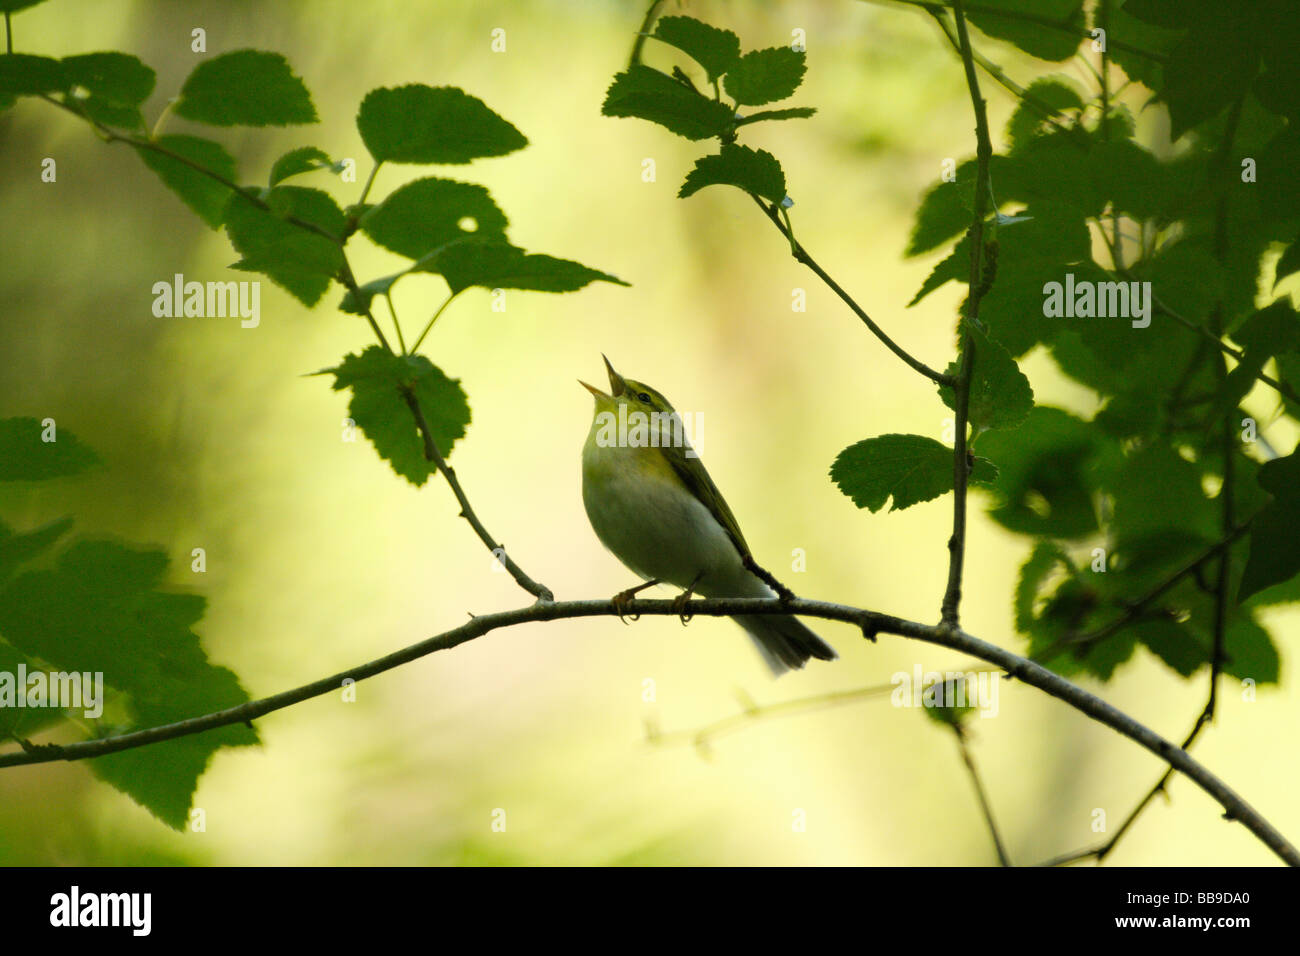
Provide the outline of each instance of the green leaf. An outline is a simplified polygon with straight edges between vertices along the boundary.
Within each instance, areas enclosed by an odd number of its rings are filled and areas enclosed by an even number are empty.
[[[1263,463],[1258,474],[1258,484],[1274,498],[1251,523],[1249,557],[1239,586],[1238,601],[1244,600],[1262,589],[1288,580],[1300,572],[1300,548],[1296,544],[1296,529],[1300,527],[1300,449],[1288,456]]]
[[[724,89],[739,105],[761,105],[790,97],[801,83],[806,69],[805,53],[784,46],[751,51],[743,56],[724,77]]]
[[[137,107],[146,100],[155,87],[156,73],[136,57],[118,52],[100,52],[63,58],[62,73],[70,86],[80,86],[106,101],[118,105]]]
[[[1159,93],[1168,105],[1172,123],[1171,135],[1176,140],[1189,130],[1216,115],[1220,110],[1241,97],[1250,89],[1259,68],[1261,39],[1260,26],[1246,4],[1224,4],[1202,9],[1204,14],[1193,21],[1189,30],[1170,50],[1163,71],[1164,86]]]
[[[705,68],[711,83],[735,65],[740,58],[739,38],[733,32],[713,27],[693,18],[682,16],[672,16],[659,19],[653,37],[680,50]]]
[[[309,93],[300,78],[294,74],[287,60],[277,53],[247,49],[220,55],[204,62],[194,69],[182,87],[181,96],[174,109],[178,116],[217,126],[281,126],[313,123],[319,120]]]
[[[62,91],[68,87],[59,61],[48,57],[10,53],[0,55],[0,94],[31,95]]]
[[[368,150],[377,162],[432,164],[466,164],[477,158],[502,156],[528,146],[528,140],[511,124],[489,108],[483,101],[455,87],[430,87],[419,83],[395,88],[380,88],[370,91],[362,102],[357,118],[357,127]]]
[[[244,257],[234,268],[263,273],[308,306],[315,306],[343,265],[343,253],[338,243],[289,221],[288,216],[313,224],[336,236],[342,235],[346,218],[330,195],[319,190],[293,186],[278,186],[260,193],[264,202],[271,206],[271,210],[262,209],[241,192],[232,197],[226,211],[225,226],[232,245]]]
[[[614,117],[630,117],[646,119],[690,140],[699,140],[722,134],[734,121],[733,111],[724,104],[704,96],[685,84],[662,72],[638,64],[617,75],[608,90],[602,108],[602,115]]]
[[[977,7],[972,6],[967,12],[968,19],[982,31],[990,36],[1010,42],[1030,55],[1049,61],[1062,61],[1073,55],[1078,48],[1084,32],[1083,0],[982,0]]]
[[[434,470],[434,465],[425,459],[422,441],[414,417],[401,392],[403,386],[413,387],[435,444],[443,457],[448,457],[456,441],[463,436],[471,417],[465,394],[458,381],[450,379],[426,358],[419,355],[397,356],[379,346],[371,346],[359,355],[349,354],[340,366],[321,371],[335,375],[334,390],[352,389],[349,416],[371,441],[381,457],[388,461],[397,474],[417,486],[422,485]]]
[[[850,497],[859,508],[865,507],[874,512],[879,511],[892,496],[893,502],[889,510],[900,510],[917,503],[931,500],[953,489],[953,450],[934,439],[919,435],[889,434],[861,441],[843,450],[832,465],[830,476],[844,494]],[[995,478],[997,470],[988,459],[977,458],[969,480],[973,483],[989,483]]]
[[[269,186],[273,187],[288,178],[304,173],[330,167],[332,163],[328,155],[317,147],[303,146],[289,151],[277,159],[273,165],[269,177]]]
[[[1138,621],[1129,626],[1138,641],[1182,677],[1189,677],[1208,662],[1210,651],[1201,642],[1191,628],[1170,618],[1162,617]]]
[[[339,310],[350,314],[363,315],[367,314],[371,302],[376,295],[387,294],[396,281],[402,277],[409,274],[411,270],[404,270],[397,273],[376,279],[358,286],[359,297],[353,294],[351,290],[346,291],[343,298],[338,306]]]
[[[1025,91],[1006,128],[1006,137],[1013,150],[1024,145],[1038,136],[1051,115],[1044,108],[1061,112],[1084,109],[1084,99],[1077,85],[1067,77],[1054,76],[1037,78]]]
[[[442,274],[454,294],[474,286],[490,289],[505,288],[559,293],[575,291],[594,281],[604,281],[626,286],[630,284],[612,275],[571,261],[540,254],[526,254],[523,250],[505,243],[470,241],[449,244],[417,265],[418,270]]]
[[[77,474],[98,463],[99,457],[72,433],[52,422],[47,430],[40,419],[28,417],[0,418],[0,481],[37,481]],[[43,436],[48,433],[52,441],[44,441]]]
[[[0,11],[7,12],[14,12],[34,6],[45,0],[0,0]]]
[[[1093,483],[1089,471],[1099,441],[1091,425],[1060,409],[1041,405],[1034,407],[1019,427],[988,432],[980,437],[980,451],[998,465],[998,475],[991,488],[997,501],[988,514],[1005,527],[1023,534],[1061,538],[1078,538],[1094,533],[1098,528],[1093,502]]]
[[[765,151],[730,143],[722,145],[720,153],[698,159],[678,193],[679,198],[685,198],[707,186],[716,184],[731,185],[779,204],[786,196],[785,176],[779,162],[773,155]]]
[[[1046,579],[1058,565],[1070,568],[1068,557],[1060,547],[1048,541],[1038,541],[1030,556],[1021,567],[1014,599],[1015,626],[1020,633],[1029,634],[1035,624],[1035,603]]]
[[[908,304],[909,308],[914,306],[934,291],[950,281],[955,280],[965,282],[970,277],[969,241],[964,237],[949,256],[936,265],[912,299]]]
[[[1166,530],[1177,530],[1185,535],[1193,535],[1208,543],[1217,536],[1220,505],[1204,495],[1199,469],[1168,444],[1152,444],[1134,450],[1123,459],[1109,484],[1114,502],[1112,524],[1123,537],[1135,538]]]
[[[34,531],[26,533],[18,533],[0,520],[0,584],[3,584],[20,565],[48,550],[72,525],[72,519],[64,517],[51,522]]]
[[[1112,3],[1109,14],[1108,56],[1132,79],[1152,90],[1159,90],[1163,84],[1161,63],[1180,35],[1178,30],[1170,29],[1138,19],[1129,8]]]
[[[214,229],[220,226],[225,208],[231,196],[229,188],[178,159],[154,151],[144,147],[136,147],[137,152],[143,162],[206,223]],[[235,160],[217,143],[206,139],[184,135],[166,135],[157,138],[154,143],[174,154],[216,174],[227,181],[233,181],[237,175]]]
[[[1150,152],[1130,140],[1125,139],[1109,142],[1095,141],[1089,153],[1088,162],[1092,185],[1102,198],[1109,201],[1114,209],[1127,214],[1138,220],[1156,218],[1165,208],[1170,198],[1165,179],[1169,174]]]
[[[1300,271],[1300,236],[1293,240],[1279,258],[1275,268],[1275,278],[1274,287],[1286,278]]]
[[[761,111],[741,117],[735,120],[735,126],[738,127],[757,122],[772,120],[784,120],[798,118],[808,118],[816,114],[816,109],[808,107],[791,108]]]
[[[508,219],[483,186],[438,178],[424,178],[403,185],[362,217],[359,227],[377,244],[408,258],[418,259],[450,242],[466,239],[489,241],[505,241]]]
[[[1030,383],[1004,348],[978,329],[972,329],[970,333],[974,341],[975,349],[969,396],[968,417],[972,425],[979,429],[1010,427],[1023,420],[1033,407],[1034,397]],[[953,387],[939,386],[941,400],[951,409],[955,409],[955,396]],[[960,361],[953,361],[945,372],[953,377],[958,374]]]
[[[56,671],[102,672],[105,685],[128,695],[136,729],[195,716],[245,702],[248,697],[231,671],[211,665],[192,629],[204,612],[202,597],[160,590],[169,563],[165,552],[135,549],[112,541],[80,541],[67,548],[53,569],[25,572],[0,593],[0,634],[20,652],[48,663]],[[141,775],[113,774],[113,768],[127,762],[99,757],[90,768],[175,828],[182,827],[198,778],[212,753],[221,746],[255,744],[257,736],[243,725],[218,729],[137,752],[132,764]]]
[[[1278,683],[1280,671],[1279,653],[1270,636],[1249,614],[1243,612],[1232,615],[1229,619],[1224,636],[1224,652],[1227,659],[1223,667],[1224,673],[1240,679],[1253,679],[1257,684]]]

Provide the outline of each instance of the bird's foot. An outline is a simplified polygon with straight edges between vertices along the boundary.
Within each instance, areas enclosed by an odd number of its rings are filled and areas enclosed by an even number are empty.
[[[624,616],[628,613],[628,606],[638,593],[660,582],[656,579],[622,591],[613,596],[612,602],[620,619],[624,624],[628,623]],[[639,619],[639,615],[632,615],[633,620]]]
[[[687,606],[689,601],[694,594],[694,588],[702,576],[702,574],[696,576],[691,585],[673,600],[672,607],[673,612],[678,615],[683,625],[686,625],[694,615],[687,610]]]

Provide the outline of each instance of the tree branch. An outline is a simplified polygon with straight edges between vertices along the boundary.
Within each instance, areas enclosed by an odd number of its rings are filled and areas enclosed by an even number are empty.
[[[790,244],[793,257],[814,272],[860,319],[885,346],[914,370],[938,384],[950,386],[955,385],[955,379],[951,376],[936,371],[915,358],[893,341],[837,282],[816,262],[803,246],[796,240],[782,221],[776,206],[765,203],[757,196],[751,193],[751,197],[774,224]]]
[[[423,441],[425,456],[446,480],[461,507],[460,516],[466,519],[480,539],[513,577],[520,586],[543,602],[554,601],[553,594],[548,588],[532,579],[507,554],[503,545],[494,540],[477,516],[469,502],[452,468],[448,465],[435,444],[428,424],[413,388],[407,386],[402,388],[402,395],[411,411]]]
[[[705,616],[733,616],[739,614],[794,614],[852,624],[870,635],[885,633],[908,637],[973,656],[1001,668],[1007,675],[1037,688],[1130,739],[1194,781],[1224,808],[1226,819],[1238,821],[1288,864],[1300,867],[1300,853],[1272,825],[1232,789],[1184,751],[1118,709],[1040,665],[958,629],[924,624],[852,606],[802,599],[785,602],[778,599],[714,598],[688,601],[691,614]],[[453,648],[495,630],[524,623],[622,614],[680,616],[681,610],[674,599],[635,599],[619,606],[611,599],[559,602],[537,602],[526,607],[474,617],[465,624],[378,659],[283,693],[187,720],[124,734],[66,745],[26,745],[23,750],[0,755],[0,768],[65,760],[74,761],[130,749],[238,723],[245,723],[285,707],[338,690],[345,680],[360,681],[436,652]]]
[[[961,359],[954,391],[955,435],[953,468],[954,478],[954,512],[952,532],[948,544],[950,554],[948,579],[941,607],[941,621],[952,628],[958,626],[964,558],[967,504],[967,485],[970,468],[967,451],[969,397],[976,348],[971,329],[978,325],[980,299],[987,291],[988,283],[982,281],[984,244],[983,231],[989,193],[989,166],[993,152],[984,101],[980,92],[962,1],[955,0],[953,8],[965,74],[975,116],[977,145],[977,176],[972,222],[968,232],[970,248],[969,292],[960,322],[961,342]]]

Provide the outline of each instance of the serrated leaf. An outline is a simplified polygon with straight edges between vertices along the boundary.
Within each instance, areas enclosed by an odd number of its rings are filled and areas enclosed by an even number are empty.
[[[99,459],[95,452],[68,430],[53,423],[48,431],[41,420],[30,417],[0,418],[0,481],[37,481],[77,474],[98,463]],[[42,435],[49,433],[54,440],[44,441]]]
[[[1248,613],[1240,612],[1229,617],[1224,638],[1224,654],[1227,659],[1223,666],[1223,673],[1241,679],[1253,679],[1257,684],[1278,683],[1280,671],[1280,661],[1277,649],[1271,637]]]
[[[891,512],[933,499],[953,489],[953,450],[934,439],[919,435],[889,434],[856,443],[840,452],[830,471],[831,478],[856,505],[877,512],[892,497]],[[977,458],[969,479],[970,483],[989,483],[995,478],[997,470],[988,459]]]
[[[1208,662],[1209,651],[1200,641],[1192,629],[1169,618],[1153,618],[1128,625],[1139,642],[1182,677],[1189,677]]]
[[[1260,467],[1257,480],[1260,486],[1274,497],[1251,524],[1249,557],[1239,586],[1238,601],[1244,600],[1262,589],[1288,580],[1300,572],[1300,548],[1296,544],[1296,529],[1300,528],[1300,449],[1285,457],[1266,462]]]
[[[395,88],[380,88],[370,91],[361,103],[357,118],[357,127],[369,152],[379,162],[430,164],[466,164],[477,158],[502,156],[528,146],[528,140],[514,126],[492,110],[481,100],[455,87],[430,87],[419,83]]]
[[[682,16],[672,16],[659,19],[653,37],[682,51],[704,67],[711,83],[732,68],[740,58],[739,38],[733,32],[713,27],[693,18]]]
[[[470,412],[465,394],[458,381],[449,378],[426,358],[419,355],[397,356],[379,346],[371,346],[359,355],[349,354],[338,367],[320,372],[334,374],[334,390],[351,389],[349,415],[397,474],[417,486],[423,485],[435,468],[424,456],[424,448],[414,417],[401,392],[402,385],[414,388],[436,447],[444,457],[449,456],[456,441],[463,436],[470,419]]]
[[[1084,98],[1075,82],[1064,76],[1039,77],[1028,86],[1006,127],[1006,137],[1013,150],[1036,138],[1051,116],[1049,110],[1061,113],[1071,110],[1083,110]]]
[[[1053,569],[1058,565],[1069,567],[1068,558],[1060,547],[1048,541],[1039,541],[1020,570],[1014,601],[1015,627],[1021,634],[1029,634],[1035,622],[1035,602],[1044,582]]]
[[[80,541],[67,548],[53,569],[22,573],[0,592],[0,634],[22,653],[46,662],[54,671],[102,672],[104,685],[128,695],[136,729],[195,716],[243,703],[249,699],[230,670],[210,664],[192,628],[204,613],[204,598],[159,589],[169,563],[165,552],[138,549],[109,541]],[[90,769],[127,793],[170,826],[182,827],[198,777],[211,754],[221,746],[255,744],[257,734],[241,724],[136,751],[134,761],[96,758]],[[130,762],[137,774],[114,774],[111,768]]]
[[[205,222],[214,229],[221,225],[223,213],[232,193],[226,186],[178,159],[141,147],[136,147],[137,153],[146,166],[156,173],[171,190]],[[233,181],[237,175],[235,160],[218,144],[210,140],[186,135],[165,135],[157,138],[154,143],[176,155],[214,173],[227,181]]]
[[[98,52],[63,58],[61,62],[63,74],[70,86],[81,86],[106,102],[124,106],[137,107],[146,100],[155,87],[156,73],[136,57],[118,52]]]
[[[989,515],[1010,530],[1031,535],[1064,538],[1082,537],[1094,533],[1098,527],[1093,501],[1094,481],[1089,470],[1099,441],[1091,425],[1058,408],[1040,405],[1034,407],[1017,428],[991,431],[980,437],[980,451],[998,464],[998,476],[992,487],[997,500]]]
[[[1091,146],[1088,160],[1091,182],[1100,197],[1110,202],[1113,209],[1130,215],[1138,220],[1155,218],[1164,210],[1169,198],[1169,191],[1166,185],[1167,170],[1161,167],[1154,155],[1131,140],[1124,139],[1110,142],[1098,141]]]
[[[478,185],[437,178],[424,178],[405,184],[364,215],[359,222],[361,230],[377,244],[408,258],[418,259],[450,242],[466,239],[486,241],[505,241],[508,220],[485,187]]]
[[[174,109],[177,114],[192,120],[218,126],[276,126],[297,125],[318,122],[318,117],[310,96],[300,77],[294,74],[287,60],[279,53],[247,49],[219,55],[198,65],[186,80]]]
[[[540,254],[527,254],[523,250],[505,243],[471,241],[450,244],[418,263],[417,270],[442,274],[454,294],[474,286],[490,289],[504,288],[558,293],[575,291],[594,281],[604,281],[626,286],[630,284],[612,275],[570,261]]]
[[[780,203],[786,196],[785,176],[779,162],[771,153],[736,144],[724,144],[719,153],[698,159],[679,191],[678,197],[685,198],[710,185],[730,185],[765,198],[774,203]]]
[[[17,533],[2,521],[0,521],[0,585],[4,582],[18,566],[48,550],[72,525],[72,519],[64,517],[51,522],[33,532]]]
[[[1249,91],[1260,66],[1261,30],[1248,4],[1238,5],[1220,5],[1205,9],[1203,16],[1194,19],[1185,35],[1175,43],[1166,58],[1163,69],[1163,85],[1159,95],[1169,106],[1173,139],[1177,139],[1190,129],[1209,119]]]
[[[773,120],[784,120],[798,118],[808,118],[816,114],[816,108],[800,107],[761,111],[741,117],[735,120],[735,126],[739,127],[745,125],[757,122]]]
[[[1278,260],[1275,269],[1274,290],[1281,281],[1300,271],[1300,237],[1296,237],[1284,251]]]
[[[1078,48],[1084,33],[1083,0],[981,0],[980,4],[967,9],[967,18],[982,31],[990,36],[1009,41],[1025,52],[1044,60],[1061,61],[1073,55]]]
[[[330,195],[319,190],[293,186],[278,186],[260,194],[275,211],[263,209],[242,193],[232,197],[226,211],[225,226],[230,242],[244,258],[233,268],[263,273],[308,306],[315,306],[343,265],[343,253],[338,243],[289,221],[289,217],[318,226],[334,236],[340,236],[345,226],[345,216]]]
[[[602,114],[607,116],[641,118],[658,124],[687,139],[699,140],[719,135],[734,122],[734,114],[726,105],[702,95],[685,84],[662,72],[638,64],[617,75],[608,90],[602,108]]]
[[[62,91],[68,86],[60,62],[52,58],[27,54],[0,54],[0,94],[13,95],[32,95]]]
[[[786,47],[776,47],[747,52],[724,77],[723,85],[726,91],[739,105],[761,105],[790,97],[801,83],[806,69],[805,53]]]
[[[968,418],[971,424],[980,429],[1009,427],[1021,422],[1033,407],[1034,397],[1029,381],[1006,350],[999,344],[977,329],[972,329],[970,333],[975,345],[968,409]],[[955,409],[955,396],[953,387],[939,386],[941,400],[951,409]],[[960,363],[955,360],[945,373],[956,377]]]
[[[274,186],[293,176],[331,166],[331,160],[325,152],[315,147],[303,146],[289,151],[277,159],[273,165],[268,180],[269,186]]]

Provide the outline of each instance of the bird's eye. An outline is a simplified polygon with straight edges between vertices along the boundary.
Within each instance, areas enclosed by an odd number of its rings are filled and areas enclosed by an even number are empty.
[[[649,394],[645,392],[642,392],[637,395],[637,398],[642,402],[648,404],[652,401]]]

